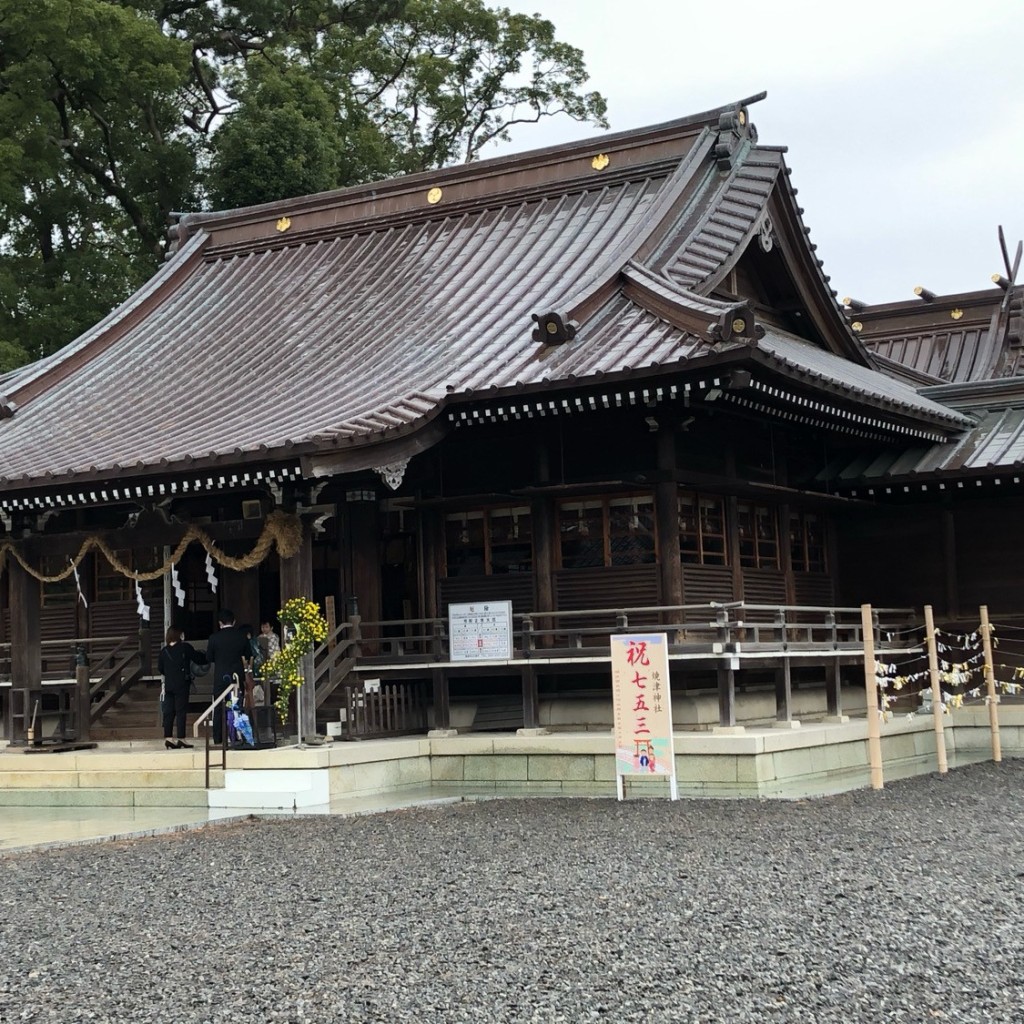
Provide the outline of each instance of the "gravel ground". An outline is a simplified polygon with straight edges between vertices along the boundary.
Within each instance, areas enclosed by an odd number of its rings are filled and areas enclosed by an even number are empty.
[[[357,818],[310,817],[257,820],[153,838],[19,854],[0,859],[0,1021],[143,1021],[634,1022],[1008,1022],[1024,1021],[1024,760],[893,783],[886,789],[799,802],[521,799],[457,804]]]

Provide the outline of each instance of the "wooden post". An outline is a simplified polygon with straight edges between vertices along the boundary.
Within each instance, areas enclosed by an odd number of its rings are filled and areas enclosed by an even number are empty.
[[[727,657],[724,663],[717,667],[719,707],[719,723],[721,727],[735,727],[735,671],[732,666],[731,658]]]
[[[675,479],[677,457],[675,433],[671,426],[662,426],[657,438],[657,454],[659,477],[664,477],[655,486],[654,494],[660,590],[660,604],[670,606],[683,605],[683,593],[679,522],[678,485]],[[668,621],[678,620],[677,612]]]
[[[882,789],[884,785],[880,736],[880,729],[874,636],[874,626],[871,604],[861,605],[864,652],[864,667],[867,713],[869,763],[871,774],[871,788]]]
[[[985,664],[985,675],[989,713],[993,761],[997,763],[1001,762],[1001,745],[998,712],[999,697],[995,687],[993,658],[991,640],[991,629],[987,605],[980,606],[981,627]]]
[[[930,678],[932,697],[932,705],[936,743],[938,771],[941,775],[947,773],[948,767],[944,736],[944,706],[942,701],[932,605],[926,605],[924,609]]]
[[[526,662],[521,670],[523,703],[524,729],[534,730],[539,728],[539,693],[536,673],[532,663]]]
[[[41,600],[41,586],[38,580],[24,569],[16,559],[12,557],[8,559],[10,606],[11,678],[13,687],[37,689],[41,684],[42,668],[40,624]]]
[[[299,597],[312,598],[313,589],[312,570],[312,543],[309,523],[303,519],[301,546],[293,557],[280,560],[280,588],[281,608],[291,598]],[[303,658],[302,669],[304,693],[297,703],[301,710],[301,722],[297,723],[301,737],[313,737],[316,733],[316,719],[314,669],[312,651]]]
[[[333,651],[336,645],[335,634],[337,628],[335,598],[332,594],[325,597],[325,616],[328,626],[328,637],[330,638],[328,644],[328,650]]]
[[[776,721],[781,722],[792,722],[792,697],[791,666],[790,657],[785,657],[782,662],[782,666],[775,670],[776,708]]]
[[[76,656],[76,666],[75,670],[77,690],[76,711],[75,718],[76,722],[75,737],[78,742],[90,741],[91,715],[90,678],[88,665],[83,647]]]
[[[837,659],[826,665],[825,670],[826,679],[825,683],[827,714],[829,718],[839,718],[843,717],[842,704],[841,679],[840,667]]]
[[[434,715],[434,729],[440,731],[446,731],[451,728],[450,721],[449,688],[446,674],[442,668],[431,668]]]

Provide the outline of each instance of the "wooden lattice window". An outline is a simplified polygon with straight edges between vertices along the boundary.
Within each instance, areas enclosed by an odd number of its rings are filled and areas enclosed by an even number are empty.
[[[73,572],[65,579],[60,581],[41,584],[41,606],[46,607],[66,607],[74,604],[78,599],[78,591]],[[43,575],[56,575],[69,567],[67,557],[47,555],[42,558],[41,568]]]
[[[795,512],[790,515],[790,540],[792,568],[795,572],[804,572],[823,573],[827,570],[824,521],[817,514]]]
[[[529,507],[513,507],[452,514],[446,517],[446,547],[448,576],[483,575],[499,575],[517,573],[528,573],[532,571],[532,526]]]
[[[654,498],[648,494],[608,498],[599,498],[562,502],[559,507],[560,556],[562,568],[581,568],[654,563],[656,558]]]
[[[778,517],[775,509],[769,506],[742,502],[737,505],[737,526],[739,541],[740,563],[742,567],[779,569],[780,564],[779,550]]]
[[[684,563],[722,566],[727,564],[726,527],[724,500],[720,497],[685,491],[678,495],[678,515],[681,559]]]
[[[99,603],[110,603],[136,600],[135,581],[114,569],[102,553],[97,553],[95,575],[95,600]],[[135,550],[120,550],[115,553],[121,563],[131,569],[138,571],[151,571],[162,564],[162,553],[157,548],[144,548]],[[142,584],[144,596],[155,590],[161,584],[148,582]]]
[[[125,601],[134,598],[134,585],[132,581],[110,565],[105,556],[98,552],[95,561],[95,600],[99,603],[109,603]],[[132,550],[119,550],[114,553],[122,564],[133,567]]]

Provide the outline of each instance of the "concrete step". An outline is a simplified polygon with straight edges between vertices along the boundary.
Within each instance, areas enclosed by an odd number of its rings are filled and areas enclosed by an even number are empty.
[[[210,791],[204,788],[188,787],[153,788],[57,788],[49,787],[27,788],[6,788],[0,780],[0,807],[171,807],[208,808]]]

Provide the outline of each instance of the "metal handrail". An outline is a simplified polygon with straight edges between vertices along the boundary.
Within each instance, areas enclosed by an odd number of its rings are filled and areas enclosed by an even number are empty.
[[[197,718],[193,724],[193,737],[198,738],[200,725],[209,719],[212,720],[212,716],[216,709],[226,698],[229,693],[238,691],[239,684],[235,678],[225,689],[222,693],[213,700],[208,708]]]
[[[205,764],[205,788],[210,789],[210,773],[211,767],[219,767],[226,770],[227,740],[227,728],[223,729],[220,747],[221,753],[221,760],[219,765],[211,765],[211,730],[207,727],[205,734],[204,760]],[[208,720],[212,720],[213,715],[229,694],[237,694],[239,684],[237,676],[233,676],[232,681],[219,696],[214,699],[207,710],[202,713],[193,724],[193,738],[197,738],[200,726]]]

